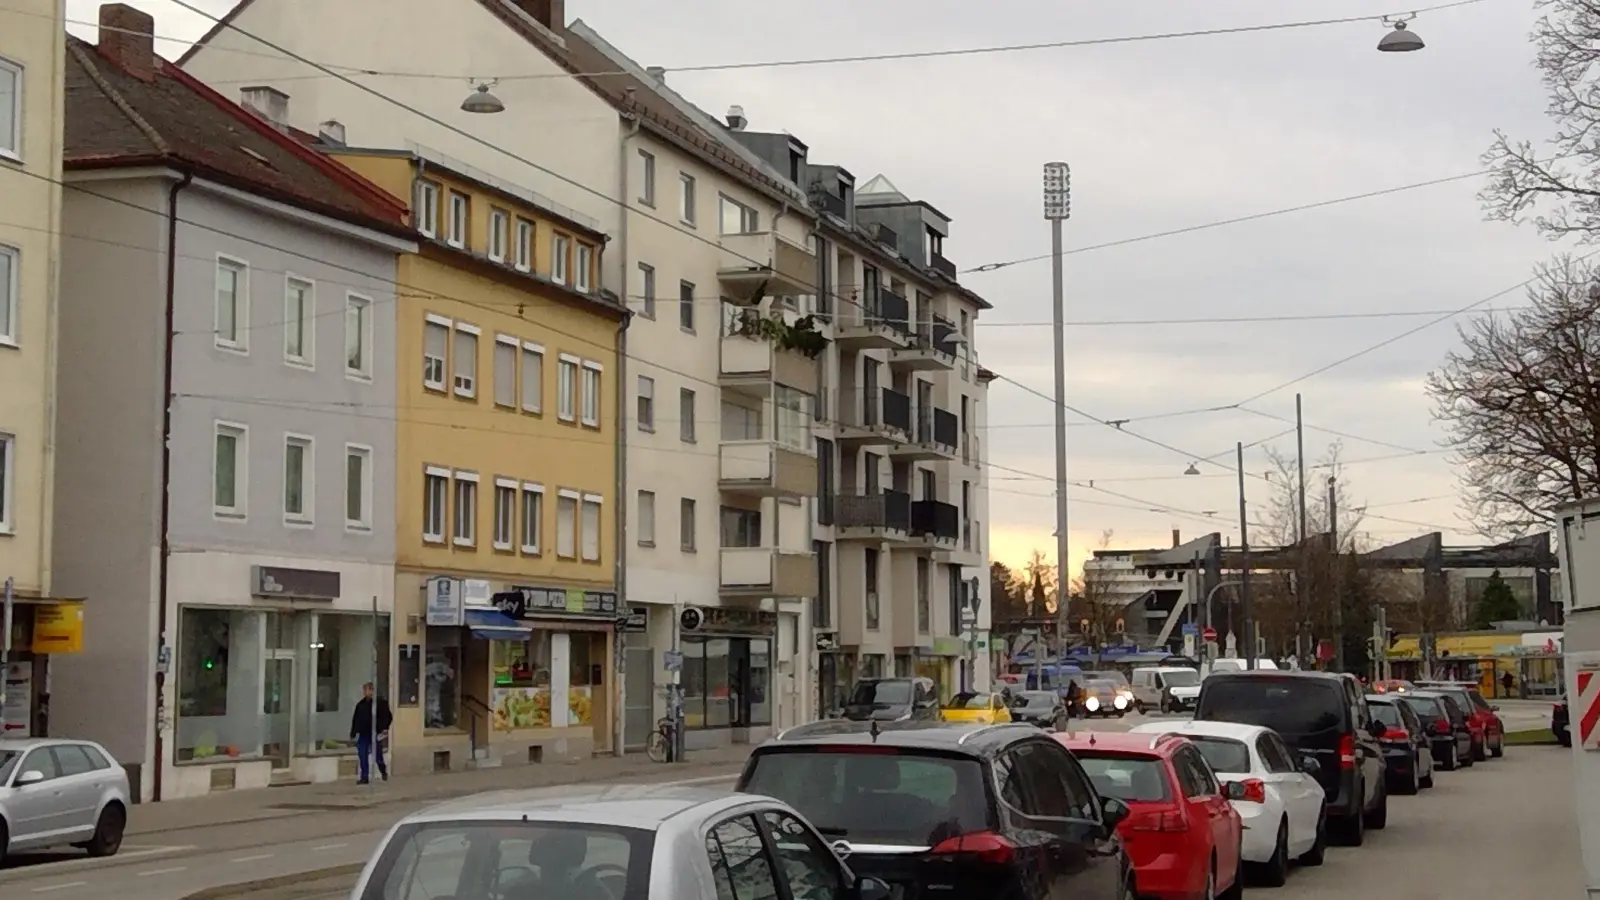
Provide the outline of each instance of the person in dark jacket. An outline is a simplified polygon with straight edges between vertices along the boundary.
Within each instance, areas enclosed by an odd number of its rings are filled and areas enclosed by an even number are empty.
[[[350,738],[355,741],[357,747],[359,772],[358,784],[368,784],[370,780],[369,758],[374,758],[381,780],[388,781],[388,775],[382,744],[387,738],[392,722],[392,713],[386,700],[374,696],[374,685],[369,682],[363,685],[363,698],[357,703],[352,717]]]

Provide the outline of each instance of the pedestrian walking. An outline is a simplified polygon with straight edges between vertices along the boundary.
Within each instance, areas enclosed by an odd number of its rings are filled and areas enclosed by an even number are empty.
[[[386,700],[375,696],[373,683],[369,682],[363,685],[363,696],[356,706],[352,717],[350,737],[355,741],[358,754],[358,784],[368,784],[370,780],[369,760],[375,760],[379,775],[383,781],[388,781],[388,772],[383,753],[383,744],[387,739],[392,723],[392,713]]]
[[[1508,671],[1502,675],[1501,681],[1505,692],[1503,696],[1509,699],[1512,695],[1513,689],[1515,682],[1514,675]]]

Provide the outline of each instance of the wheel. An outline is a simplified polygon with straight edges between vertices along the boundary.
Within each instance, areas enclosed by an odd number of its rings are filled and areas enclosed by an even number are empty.
[[[90,857],[108,857],[117,854],[122,842],[126,824],[126,811],[120,803],[112,802],[101,811],[94,834],[85,847]]]
[[[0,865],[4,864],[6,860],[9,840],[7,824],[4,818],[0,818]]]
[[[664,734],[659,731],[651,732],[647,742],[647,755],[653,761],[660,763],[666,762],[668,755],[668,743]]]
[[[1141,715],[1145,715],[1146,709],[1144,703],[1141,701],[1135,701],[1134,708],[1135,712]]]
[[[1490,749],[1490,755],[1494,758],[1502,758],[1504,755],[1504,739],[1502,733]]]
[[[1439,768],[1445,771],[1455,771],[1458,767],[1458,762],[1454,742],[1447,747],[1445,752],[1444,759],[1440,761]]]
[[[1464,755],[1457,753],[1457,763],[1460,768],[1468,768],[1474,765],[1476,757],[1475,749],[1473,745],[1469,744],[1469,751]]]
[[[1484,761],[1489,757],[1486,749],[1487,737],[1483,740],[1473,745],[1472,752],[1472,759],[1475,761]]]
[[[1327,817],[1324,810],[1319,816],[1314,843],[1312,847],[1297,860],[1301,866],[1311,867],[1321,866],[1325,859],[1325,853],[1327,845]]]
[[[1428,775],[1421,777],[1418,782],[1421,789],[1432,789],[1434,786],[1434,777],[1431,770]]]
[[[1169,714],[1171,711],[1171,700],[1164,696],[1160,702],[1160,712],[1163,714]]]
[[[1360,809],[1352,815],[1340,817],[1337,823],[1342,843],[1348,846],[1359,847],[1364,845],[1366,825],[1365,817]],[[1357,784],[1356,797],[1365,798],[1365,784]]]
[[[1365,827],[1375,830],[1385,829],[1387,823],[1388,801],[1388,790],[1384,787],[1381,788],[1377,806],[1369,813],[1363,815]]]
[[[1261,866],[1259,872],[1259,880],[1262,886],[1271,887],[1281,887],[1287,882],[1289,867],[1288,821],[1282,821],[1278,827],[1274,853],[1270,860]]]
[[[1122,719],[1126,715],[1127,711],[1126,709],[1120,709],[1116,711],[1117,718]]]
[[[1242,855],[1242,835],[1240,845],[1236,850],[1236,857],[1233,880],[1229,887],[1217,894],[1218,900],[1242,900],[1244,894],[1245,876]]]
[[[1414,795],[1419,793],[1420,785],[1418,772],[1420,769],[1420,759],[1413,758],[1410,778],[1407,784],[1402,786],[1398,793],[1402,795]]]

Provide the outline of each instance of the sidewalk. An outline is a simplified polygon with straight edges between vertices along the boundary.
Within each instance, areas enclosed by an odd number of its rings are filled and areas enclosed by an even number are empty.
[[[578,762],[526,765],[415,776],[362,786],[351,780],[220,793],[202,797],[136,805],[131,812],[127,832],[130,836],[269,820],[319,812],[369,809],[386,805],[427,803],[487,791],[598,782],[671,781],[737,774],[752,749],[748,744],[689,753],[683,764],[656,764],[640,753],[622,757],[604,756]]]

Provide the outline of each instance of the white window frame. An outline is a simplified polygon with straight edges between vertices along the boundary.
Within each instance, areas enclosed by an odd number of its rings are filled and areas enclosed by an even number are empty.
[[[373,500],[372,491],[374,480],[372,469],[374,454],[373,448],[369,445],[348,443],[345,446],[345,458],[344,479],[345,491],[343,498],[345,528],[346,532],[371,533],[373,518]],[[359,486],[360,492],[360,518],[352,520],[349,516],[349,461],[352,457],[362,459]]]
[[[641,262],[636,265],[640,276],[639,314],[645,318],[656,319],[656,269],[649,264]]]
[[[16,481],[14,468],[16,457],[15,449],[16,441],[15,435],[8,432],[0,432],[0,534],[15,535],[15,524],[14,509],[15,501],[14,488]]]
[[[472,548],[476,546],[476,529],[480,512],[479,495],[480,478],[476,472],[464,470],[452,470],[450,489],[450,514],[451,542],[455,546]],[[461,486],[471,484],[472,508],[469,515],[463,517],[460,499],[462,491]],[[460,533],[462,524],[466,526],[468,533],[464,535]]]
[[[698,515],[698,504],[694,498],[681,497],[680,502],[680,519],[679,523],[680,539],[680,551],[690,553],[697,552]],[[688,513],[688,529],[684,528],[684,512]]]
[[[530,482],[522,482],[519,500],[519,530],[520,550],[525,555],[540,555],[542,551],[544,500],[544,488],[542,484]],[[536,507],[536,514],[533,518],[534,530],[530,544],[527,526],[529,521],[527,509],[531,497]]]
[[[424,494],[422,509],[422,538],[425,543],[444,544],[446,531],[451,527],[450,516],[451,496],[452,492],[451,469],[434,465],[425,465],[423,486]],[[428,486],[430,478],[442,480],[444,487],[440,498],[441,508],[439,512],[439,527],[437,531],[429,531]]]
[[[439,223],[441,187],[438,183],[425,179],[418,179],[416,183],[413,216],[413,224],[417,231],[428,238],[437,238],[439,234]]]
[[[491,373],[494,379],[491,400],[494,406],[509,409],[518,409],[518,398],[521,382],[519,365],[521,361],[521,342],[517,337],[503,334],[496,334],[491,364]],[[500,392],[498,357],[502,346],[510,349],[512,362],[510,377],[511,381],[511,390],[509,400],[502,403]]]
[[[576,560],[578,558],[580,539],[579,535],[580,529],[579,521],[581,516],[582,496],[579,491],[567,489],[557,489],[557,528],[555,554],[558,559]],[[570,501],[572,514],[571,529],[572,547],[564,552],[562,545],[562,513],[564,502]]]
[[[496,477],[494,481],[494,498],[492,548],[499,551],[513,551],[520,523],[520,482],[515,479]],[[502,537],[501,505],[500,500],[502,491],[508,491],[511,499],[509,514],[505,522],[505,530]]]
[[[454,323],[450,318],[427,312],[424,317],[425,323],[423,331],[423,385],[427,389],[443,392],[447,391],[452,377],[450,365],[451,344],[453,340]],[[429,356],[427,349],[427,328],[430,324],[444,328],[445,340],[444,354],[442,358]],[[428,373],[430,359],[439,359],[440,379],[430,381]]]
[[[656,202],[656,157],[651,153],[641,148],[638,152],[642,162],[640,203],[647,206],[654,207]]]
[[[489,219],[489,230],[487,254],[490,260],[502,263],[507,261],[510,243],[510,213],[503,209],[491,207]]]
[[[371,382],[373,375],[373,355],[375,348],[374,302],[372,298],[353,292],[348,292],[345,301],[345,315],[346,345],[344,355],[345,376],[353,380]],[[350,318],[352,311],[358,311],[360,335],[361,365],[357,367],[350,367],[348,353]]]
[[[285,434],[283,449],[284,455],[281,469],[282,479],[281,499],[283,503],[283,518],[286,526],[299,528],[312,527],[314,523],[315,498],[314,494],[315,442],[313,436],[291,432]],[[301,484],[301,512],[292,514],[287,506],[289,487],[288,459],[291,446],[300,446],[302,453]]]
[[[544,369],[545,351],[542,345],[533,342],[523,341],[521,347],[522,351],[519,363],[519,400],[523,411],[534,414],[542,414],[543,375]],[[534,363],[533,370],[537,372],[538,382],[534,391],[527,390],[527,374],[530,361]]]
[[[533,265],[534,255],[533,248],[536,235],[536,227],[534,222],[525,218],[517,217],[516,222],[514,253],[514,267],[518,270],[524,272],[531,272]]]
[[[466,194],[452,189],[447,191],[446,213],[447,217],[445,242],[450,246],[460,249],[467,249],[470,214],[470,197]]]
[[[551,281],[557,284],[567,285],[570,274],[570,262],[571,239],[566,235],[553,231],[551,246]]]
[[[581,361],[579,357],[562,353],[558,354],[557,405],[557,417],[559,421],[571,423],[576,421],[577,412],[579,372],[581,368]]]
[[[214,343],[217,348],[242,354],[248,354],[249,344],[249,324],[250,266],[247,261],[224,254],[217,254],[213,298],[214,328]],[[220,283],[224,268],[233,271],[238,275],[235,285],[233,319],[234,338],[223,338],[221,331],[220,300]]]
[[[602,495],[585,493],[582,497],[578,509],[578,554],[581,561],[598,563],[603,561],[603,517],[604,499]],[[588,530],[585,524],[587,517],[586,512],[591,506],[595,511],[592,556],[590,551]]]
[[[479,353],[481,342],[481,328],[469,323],[457,321],[454,325],[450,343],[450,373],[452,392],[460,398],[476,399],[477,376],[479,369]],[[470,375],[466,376],[468,383],[463,384],[462,377],[456,370],[460,363],[457,357],[456,338],[457,334],[466,334],[472,336],[474,349]]]
[[[694,176],[680,172],[680,222],[696,228],[697,206],[697,198],[696,181]]]
[[[315,370],[315,324],[317,317],[315,311],[315,281],[286,272],[284,296],[284,358],[287,365],[308,370]],[[296,287],[304,288],[304,301],[298,314],[301,343],[300,351],[297,356],[290,347],[295,319],[292,313],[293,294]]]
[[[575,256],[574,288],[581,292],[588,293],[592,288],[592,273],[594,261],[594,250],[588,244],[576,243]]]
[[[638,490],[637,494],[635,518],[638,524],[637,544],[642,547],[654,547],[656,530],[656,495],[654,491]]]
[[[4,58],[0,58],[0,73],[7,73],[11,74],[14,100],[11,111],[11,120],[12,146],[0,145],[0,157],[18,162],[22,162],[23,126],[23,106],[25,69],[20,63]]]
[[[655,379],[649,376],[639,375],[636,381],[636,422],[640,431],[651,433],[655,432]]]
[[[213,507],[213,518],[232,521],[242,521],[248,518],[249,452],[249,426],[243,423],[215,419],[211,452]],[[216,489],[217,481],[216,440],[225,433],[230,434],[234,439],[235,454],[234,463],[234,504],[231,508],[217,505]]]
[[[583,360],[579,380],[579,407],[581,423],[587,427],[598,429],[601,425],[601,417],[603,406],[603,399],[601,395],[603,388],[603,365],[599,362],[591,360]]]
[[[18,347],[20,329],[18,323],[20,315],[20,276],[21,254],[20,249],[7,245],[0,245],[0,256],[6,257],[9,262],[7,269],[8,276],[4,281],[0,281],[0,310],[5,313],[6,328],[0,331],[0,347]]]

